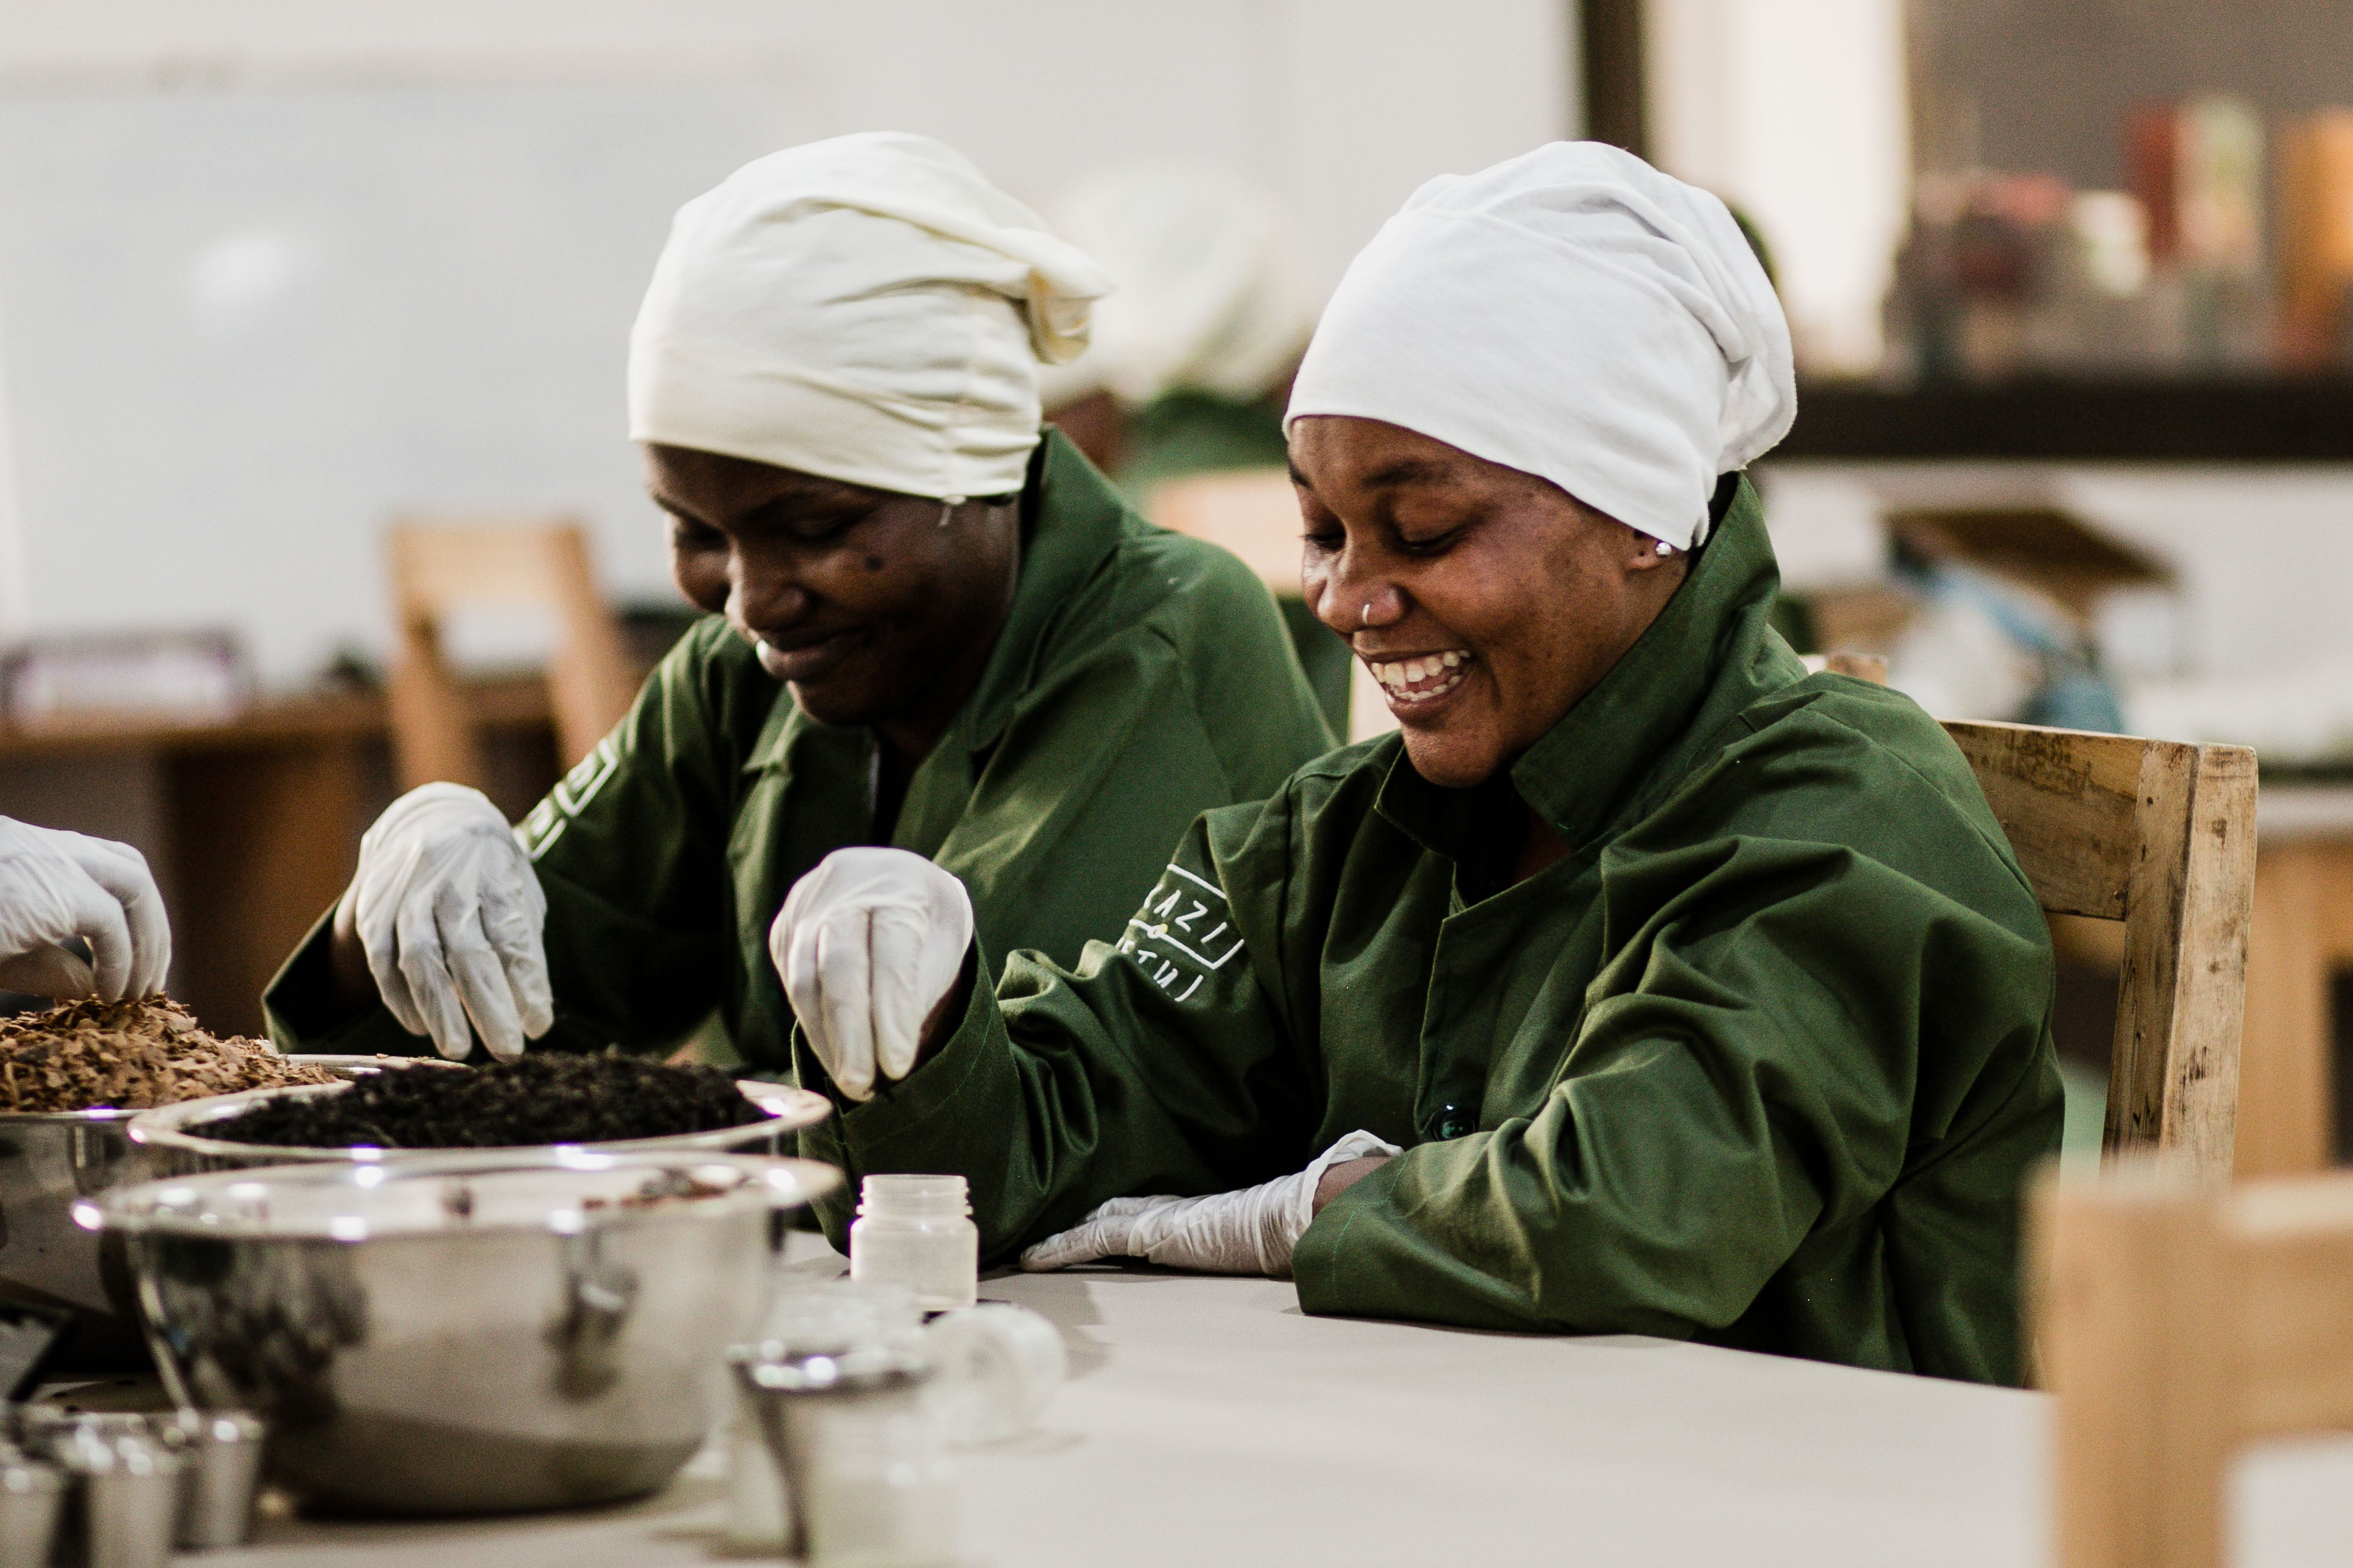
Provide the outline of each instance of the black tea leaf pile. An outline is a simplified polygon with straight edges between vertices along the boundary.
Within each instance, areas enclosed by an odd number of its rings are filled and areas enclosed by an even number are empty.
[[[750,1124],[766,1119],[723,1070],[705,1066],[681,1066],[620,1054],[585,1055],[548,1052],[459,1072],[424,1067],[379,1072],[336,1094],[276,1099],[230,1119],[187,1130],[213,1140],[281,1147],[483,1148],[592,1142],[687,1134]]]

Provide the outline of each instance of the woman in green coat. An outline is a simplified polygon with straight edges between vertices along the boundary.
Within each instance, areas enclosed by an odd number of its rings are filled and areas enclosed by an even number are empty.
[[[828,1152],[851,1169],[964,1172],[988,1255],[1040,1268],[1124,1256],[1185,1268],[1295,1277],[1303,1308],[1500,1329],[1641,1332],[1984,1381],[2018,1378],[2017,1213],[2021,1179],[2057,1142],[2061,1099],[2047,1026],[2053,971],[2042,917],[1964,761],[1936,723],[1898,693],[1805,670],[1767,624],[1778,579],[1756,494],[1738,471],[1786,432],[1794,410],[1787,325],[1723,205],[1609,147],[1562,144],[1421,191],[1352,266],[1309,351],[1290,410],[1290,449],[1306,524],[1307,597],[1384,686],[1401,731],[1307,765],[1268,802],[1208,812],[1175,846],[1158,886],[1073,969],[1017,954],[993,994],[954,921],[895,926],[871,889],[903,877],[895,907],[918,905],[929,868],[872,850],[835,856],[793,890],[775,937],[788,990],[802,1005],[801,1079],[840,1097]],[[844,1001],[872,989],[850,932],[885,930],[938,984],[868,1010]]]
[[[1032,947],[1075,963],[1086,937],[1120,920],[1158,875],[1167,842],[1205,808],[1263,796],[1330,743],[1265,588],[1232,556],[1145,524],[1062,438],[1039,432],[1038,366],[1082,344],[1088,301],[1105,286],[1091,263],[948,148],[923,138],[874,133],[815,143],[758,160],[681,212],[631,339],[630,413],[653,500],[670,515],[673,571],[685,596],[711,615],[660,665],[628,716],[514,832],[478,792],[432,784],[398,800],[367,834],[353,886],[272,983],[267,1000],[274,1038],[306,1049],[413,1051],[427,1033],[447,1056],[464,1057],[477,1034],[501,1058],[535,1038],[563,1048],[669,1047],[717,1010],[737,1054],[755,1069],[786,1070],[792,1016],[765,951],[769,926],[794,879],[842,845],[892,845],[946,868],[993,952]]]

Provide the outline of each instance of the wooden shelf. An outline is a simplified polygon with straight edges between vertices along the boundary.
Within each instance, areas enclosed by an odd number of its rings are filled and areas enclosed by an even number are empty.
[[[1801,385],[1796,426],[1773,455],[1782,458],[2198,462],[2353,462],[2353,377],[2200,381],[2037,379],[1993,384],[1943,384],[1899,391],[1865,384],[1829,382]]]

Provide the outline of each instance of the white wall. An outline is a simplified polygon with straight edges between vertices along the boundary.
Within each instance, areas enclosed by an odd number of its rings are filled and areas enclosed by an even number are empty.
[[[298,681],[341,644],[387,645],[377,552],[382,522],[398,510],[575,510],[596,524],[606,577],[623,595],[663,591],[659,535],[621,430],[624,333],[672,209],[749,157],[807,138],[884,125],[941,135],[1032,200],[1103,162],[1184,151],[1251,171],[1293,202],[1326,280],[1422,178],[1507,156],[1572,128],[1569,6],[1559,0],[897,0],[843,5],[806,0],[0,0],[0,452],[14,450],[19,552],[8,553],[8,468],[0,473],[1,633],[161,625],[234,624],[272,683]]]
[[[1817,371],[1870,371],[1881,357],[1880,304],[1906,220],[1910,177],[1903,0],[1648,0],[1649,83],[1656,155],[1661,166],[1738,205],[1764,233],[1776,262],[1802,363]]]

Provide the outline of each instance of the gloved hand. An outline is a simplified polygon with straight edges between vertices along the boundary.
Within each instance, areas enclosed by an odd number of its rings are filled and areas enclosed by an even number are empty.
[[[142,855],[130,846],[60,830],[42,829],[0,816],[0,989],[59,997],[94,994],[110,1002],[161,991],[171,962],[171,938],[164,903]],[[90,943],[93,962],[87,963],[60,944],[78,936]]]
[[[814,1053],[842,1092],[856,1101],[871,1100],[877,1078],[902,1079],[914,1067],[926,1019],[955,985],[975,932],[971,901],[960,880],[920,855],[892,847],[849,847],[833,852],[793,886],[769,932],[769,949],[796,1016]]]
[[[1024,1271],[1048,1271],[1107,1258],[1134,1257],[1165,1266],[1204,1272],[1290,1278],[1293,1248],[1312,1220],[1314,1191],[1329,1165],[1374,1155],[1397,1155],[1399,1148],[1359,1130],[1344,1137],[1301,1172],[1250,1188],[1197,1197],[1116,1197],[1097,1207],[1082,1223],[1025,1249],[1018,1259]]]
[[[351,892],[354,925],[383,1001],[405,1029],[430,1035],[443,1057],[459,1060],[471,1049],[469,1017],[494,1058],[512,1059],[553,1026],[552,991],[543,945],[546,901],[530,860],[503,816],[480,792],[448,782],[416,788],[395,802],[365,834]]]

